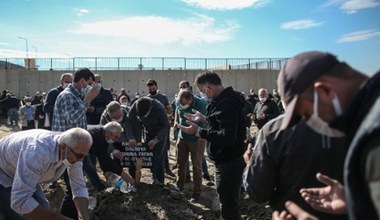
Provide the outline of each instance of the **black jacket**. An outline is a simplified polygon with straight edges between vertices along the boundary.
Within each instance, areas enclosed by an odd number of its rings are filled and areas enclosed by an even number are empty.
[[[246,132],[245,119],[243,110],[245,99],[230,87],[228,87],[208,105],[207,110],[206,129],[202,129],[200,132],[200,136],[208,141],[207,146],[207,152],[210,159],[214,161],[216,165],[222,164],[233,160],[243,155],[245,151],[245,145],[244,141],[246,137]]]
[[[257,138],[251,159],[252,163],[249,167],[246,182],[247,191],[252,199],[257,202],[261,203],[269,201],[269,203],[274,210],[281,211],[285,209],[284,204],[288,199],[294,202],[305,210],[322,219],[347,219],[346,215],[341,216],[331,215],[314,210],[304,201],[299,192],[300,188],[321,187],[325,186],[317,180],[315,176],[318,171],[342,182],[343,178],[343,167],[346,153],[345,142],[344,138],[331,138],[318,134],[306,125],[305,120],[302,120],[294,126],[284,130],[280,129],[284,117],[282,115],[269,122],[261,129]]]
[[[50,121],[50,125],[52,125],[53,114],[55,102],[57,98],[58,95],[64,90],[62,86],[58,86],[55,88],[53,88],[47,93],[45,101],[43,107],[43,112],[47,113]]]
[[[333,127],[343,131],[347,134],[349,146],[345,163],[344,172],[344,178],[345,192],[347,203],[347,209],[349,213],[350,219],[379,219],[380,215],[378,193],[378,189],[369,189],[369,184],[376,184],[380,178],[380,164],[379,160],[380,144],[380,72],[378,72],[363,86],[346,112],[335,120],[331,125]],[[372,198],[377,196],[377,199]]]
[[[121,175],[123,168],[119,165],[111,158],[109,153],[108,150],[108,144],[104,136],[102,126],[94,126],[88,130],[92,137],[93,141],[93,143],[90,149],[90,153],[94,155],[98,158],[99,164],[103,172],[110,172],[114,173],[118,175]]]

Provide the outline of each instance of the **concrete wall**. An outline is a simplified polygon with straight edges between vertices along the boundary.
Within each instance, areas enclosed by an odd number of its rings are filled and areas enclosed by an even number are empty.
[[[182,80],[187,80],[192,84],[199,71],[168,70],[164,71],[157,70],[145,71],[98,71],[93,73],[101,74],[103,81],[104,88],[114,88],[118,93],[121,88],[125,88],[128,94],[133,96],[134,92],[138,92],[142,95],[147,95],[146,81],[151,78],[156,80],[158,84],[158,88],[162,93],[167,95],[170,100],[174,99],[174,94],[178,92],[178,83]],[[26,95],[34,95],[36,91],[48,91],[59,84],[60,76],[64,71],[42,71],[12,70],[8,71],[0,70],[0,90],[8,89],[12,91],[19,97]],[[260,88],[267,88],[270,92],[276,88],[276,81],[279,70],[229,70],[227,71],[217,71],[220,75],[224,86],[231,86],[236,90],[248,93],[250,88],[254,88],[256,92]],[[193,91],[198,91],[195,87]]]

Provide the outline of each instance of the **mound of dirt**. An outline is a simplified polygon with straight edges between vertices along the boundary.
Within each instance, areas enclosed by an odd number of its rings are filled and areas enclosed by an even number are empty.
[[[170,176],[165,176],[165,187],[150,184],[151,174],[149,169],[142,169],[142,176],[140,185],[137,188],[137,192],[132,192],[125,194],[118,191],[113,188],[109,188],[101,192],[96,192],[87,180],[90,195],[91,197],[90,202],[91,206],[90,213],[91,219],[100,220],[119,219],[117,220],[130,219],[153,220],[160,219],[201,219],[208,220],[219,219],[218,202],[214,182],[203,180],[203,184],[202,193],[200,199],[195,201],[191,199],[193,184],[191,181],[186,184],[183,191],[178,191],[176,187],[176,179]],[[272,211],[264,204],[257,204],[252,201],[246,193],[242,193],[240,202],[241,208],[242,219],[251,220],[270,220]],[[50,202],[51,208],[54,212],[59,212],[59,208],[64,194],[65,187],[62,178],[58,182],[57,187],[51,188],[47,185],[42,186],[46,196]],[[0,126],[0,137],[4,136],[15,131],[4,126]],[[213,178],[214,170],[214,165],[208,160],[208,165],[209,172]],[[172,140],[170,155],[175,155],[175,144]],[[169,163],[174,166],[175,160],[175,156],[169,156]],[[98,168],[99,175],[104,181],[104,177],[99,167]],[[178,170],[174,169],[173,172],[177,175]],[[3,219],[0,213],[0,220]]]

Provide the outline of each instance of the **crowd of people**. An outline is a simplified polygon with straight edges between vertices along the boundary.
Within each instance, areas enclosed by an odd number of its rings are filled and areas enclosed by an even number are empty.
[[[126,151],[137,149],[152,153],[149,163],[143,165],[152,172],[151,183],[161,187],[165,185],[165,174],[177,179],[176,190],[183,191],[188,180],[193,178],[192,201],[198,201],[202,196],[202,186],[207,182],[216,187],[221,219],[241,219],[239,201],[242,191],[246,191],[253,200],[259,203],[268,203],[273,211],[273,219],[380,219],[380,165],[377,159],[379,153],[380,85],[379,72],[370,78],[340,61],[333,54],[317,51],[309,51],[297,55],[290,59],[280,72],[277,81],[277,90],[270,92],[265,88],[260,88],[257,95],[252,88],[248,95],[225,86],[217,73],[210,71],[200,72],[192,85],[189,81],[178,81],[178,92],[173,102],[158,90],[157,80],[149,79],[146,84],[149,95],[140,97],[138,92],[132,100],[123,88],[118,96],[104,87],[101,76],[86,68],[82,68],[73,73],[61,74],[60,84],[46,93],[37,92],[35,98],[27,96],[19,101],[12,92],[4,90],[0,103],[3,107],[3,114],[9,126],[19,126],[23,130],[0,139],[0,209],[5,219],[44,218],[59,218],[88,219],[88,193],[84,179],[84,172],[97,191],[103,191],[107,186],[101,179],[96,169],[98,162],[106,180],[115,173],[130,185],[138,185],[140,179],[141,158],[126,159]],[[39,185],[43,183],[53,183],[62,176],[67,187],[59,214],[49,210],[49,204]],[[169,166],[170,134],[171,126],[176,144],[176,175]],[[207,167],[211,160],[215,167],[212,180]],[[257,128],[257,134],[252,133],[253,127]],[[199,91],[193,91],[193,84]],[[205,150],[209,159],[205,158]],[[191,163],[192,177],[189,167]]]

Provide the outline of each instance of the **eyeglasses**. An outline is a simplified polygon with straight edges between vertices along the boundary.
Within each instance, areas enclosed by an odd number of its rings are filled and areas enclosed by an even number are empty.
[[[77,153],[69,147],[70,151],[74,154],[77,159],[81,159],[85,157],[87,155],[83,154],[79,154]]]

